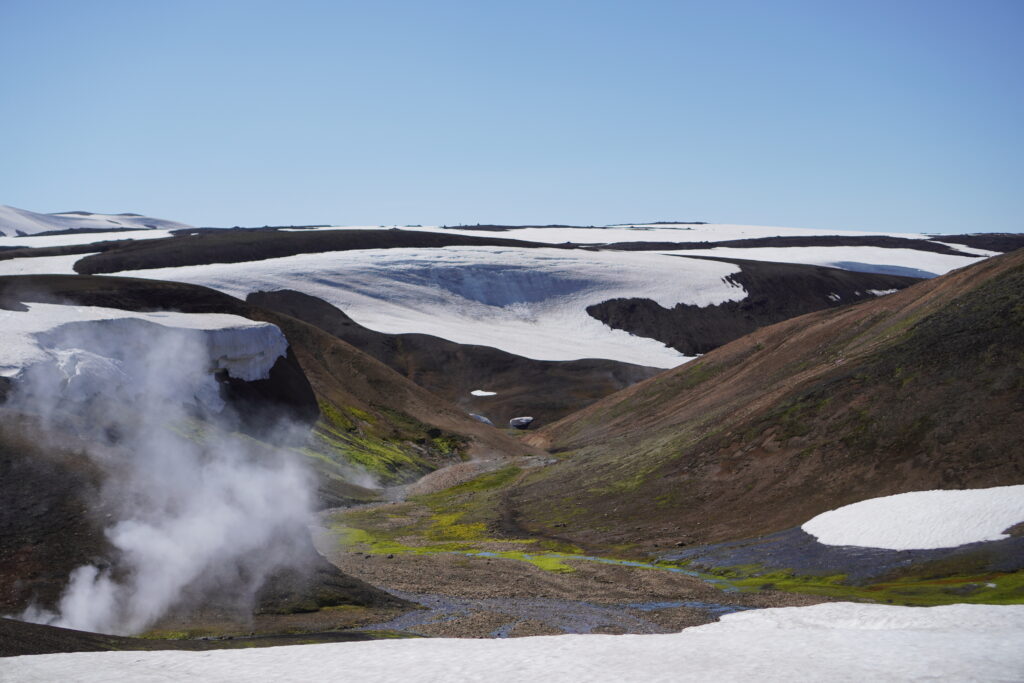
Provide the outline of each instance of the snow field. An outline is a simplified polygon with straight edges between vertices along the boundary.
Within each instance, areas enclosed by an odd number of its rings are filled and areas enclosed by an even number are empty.
[[[721,621],[666,635],[570,635],[504,639],[415,639],[198,652],[167,651],[82,653],[28,656],[0,659],[0,676],[19,681],[94,681],[129,680],[141,682],[176,680],[230,681],[251,680],[308,681],[341,680],[348,682],[394,680],[410,681],[555,682],[640,681],[795,681],[1020,680],[1024,667],[1024,606],[957,605],[923,608],[845,603],[826,603],[812,606],[755,610],[725,615]]]
[[[447,247],[434,249],[382,249],[306,254],[254,262],[126,271],[118,275],[201,284],[241,298],[254,291],[292,289],[324,299],[364,326],[383,333],[424,333],[465,344],[480,344],[538,360],[608,359],[663,368],[673,367],[690,359],[659,342],[609,328],[586,313],[586,307],[613,298],[649,298],[668,308],[680,302],[704,306],[747,297],[744,288],[724,281],[739,268],[727,263],[671,257],[649,252],[596,252],[577,250],[488,247]]]
[[[487,231],[464,228],[446,228],[438,226],[339,226],[326,228],[315,228],[317,230],[352,229],[388,229],[395,227],[404,230],[482,236],[555,244],[570,242],[580,244],[606,244],[618,242],[673,242],[680,243],[717,241],[782,236],[819,236],[828,235],[851,236],[894,236],[912,239],[928,239],[925,234],[834,230],[728,224],[633,224],[624,225],[585,227],[525,227],[499,231]]]
[[[711,249],[699,249],[663,250],[658,253],[686,256],[707,256],[823,266],[853,271],[881,273],[929,278],[984,260],[988,256],[956,256],[912,249],[862,246],[864,247],[756,247],[752,248],[718,247]]]
[[[802,525],[802,529],[824,544],[869,547],[900,550],[948,548],[976,542],[1000,540],[1009,537],[1002,531],[1024,520],[1024,485],[980,489],[919,491],[865,500],[820,514]]]

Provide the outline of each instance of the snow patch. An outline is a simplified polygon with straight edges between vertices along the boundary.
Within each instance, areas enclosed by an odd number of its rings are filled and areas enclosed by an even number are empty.
[[[470,392],[473,396],[483,397],[494,396],[498,393],[489,391],[477,389]]]
[[[875,289],[868,289],[867,292],[877,297],[884,296],[895,293],[900,290],[894,288],[892,289],[881,290]]]
[[[25,656],[0,659],[0,674],[14,680],[110,681],[128,680],[144,682],[188,679],[225,681],[256,680],[320,681],[339,671],[351,682],[399,679],[408,681],[599,682],[610,681],[819,681],[936,680],[1018,680],[1024,668],[1024,606],[956,605],[925,608],[826,602],[815,606],[753,610],[726,615],[718,622],[664,635],[571,635],[484,640],[437,638],[204,651],[98,652]]]
[[[78,260],[94,254],[83,254],[42,257],[28,257],[0,260],[0,276],[13,275],[42,274],[76,274],[73,267]]]
[[[1003,531],[1024,520],[1024,485],[981,489],[919,491],[865,500],[820,514],[802,525],[802,529],[825,545],[870,547],[897,550],[929,549],[953,547],[975,542],[1000,540],[1009,537]]]

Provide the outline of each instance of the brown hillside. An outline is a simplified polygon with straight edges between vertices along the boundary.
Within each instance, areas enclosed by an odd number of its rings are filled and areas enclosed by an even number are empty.
[[[566,538],[591,547],[613,545],[649,551],[669,545],[712,542],[743,538],[796,526],[822,511],[871,497],[921,489],[980,487],[1024,483],[1024,252],[1003,255],[879,299],[807,315],[761,329],[688,364],[621,391],[530,436],[531,441],[560,455],[561,462],[535,474],[506,495],[506,517],[530,532]]]

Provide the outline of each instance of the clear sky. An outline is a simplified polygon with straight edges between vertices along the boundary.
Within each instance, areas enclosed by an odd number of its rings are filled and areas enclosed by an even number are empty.
[[[138,212],[198,225],[541,223],[605,224],[630,221],[691,220],[823,228],[940,232],[1024,231],[1024,0],[901,0],[503,1],[153,0],[0,0],[0,202],[36,211]]]

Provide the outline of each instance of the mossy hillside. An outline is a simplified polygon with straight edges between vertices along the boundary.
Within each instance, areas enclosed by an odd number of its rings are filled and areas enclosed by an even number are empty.
[[[564,562],[582,550],[571,544],[548,539],[510,538],[498,531],[500,490],[524,474],[520,467],[510,466],[481,476],[441,492],[414,497],[403,503],[389,506],[345,511],[338,514],[332,527],[341,544],[370,554],[428,554],[444,552],[464,553],[469,555],[527,562],[547,571],[570,572],[573,568]]]
[[[467,444],[466,439],[420,423],[412,418],[383,408],[378,415],[353,406],[339,406],[321,399],[320,404],[321,417],[313,427],[313,439],[304,453],[329,466],[334,465],[336,470],[346,465],[354,465],[367,471],[384,484],[403,483],[414,479],[454,459],[461,459]]]

